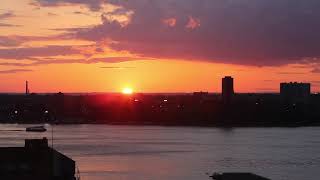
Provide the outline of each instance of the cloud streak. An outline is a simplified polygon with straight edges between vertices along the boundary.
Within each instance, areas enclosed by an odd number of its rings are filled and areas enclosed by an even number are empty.
[[[4,13],[0,14],[0,20],[8,19],[9,18],[16,17],[16,15],[12,12],[11,11]]]
[[[311,69],[311,73],[320,73],[320,68],[314,68],[312,71]]]
[[[26,69],[11,69],[9,70],[4,70],[0,71],[0,74],[13,74],[27,72],[31,72],[34,70]]]
[[[19,60],[32,59],[35,57],[55,56],[59,56],[77,54],[79,53],[79,50],[74,49],[72,46],[47,46],[43,47],[34,47],[18,48],[4,49],[0,49],[0,58],[3,59],[10,59]]]
[[[32,4],[36,6],[42,6],[46,7],[63,6],[78,5],[82,5],[86,6],[92,10],[96,11],[97,10],[101,9],[102,5],[108,1],[106,0],[34,0],[34,2]]]
[[[46,65],[65,64],[88,64],[107,63],[117,63],[121,62],[134,61],[141,60],[141,58],[135,57],[107,57],[103,58],[99,58],[79,59],[62,59],[48,58],[36,59],[38,58],[33,58],[31,63],[22,63],[24,62],[19,63],[5,62],[0,62],[0,66],[9,66],[24,67],[28,67]],[[110,68],[125,68],[123,69],[136,68],[134,67],[112,67],[107,66],[105,67],[100,67],[103,68],[107,69]]]
[[[136,67],[127,67],[113,66],[105,66],[103,67],[99,67],[102,69],[133,69]]]
[[[21,25],[17,25],[5,23],[0,23],[0,27],[21,27]]]

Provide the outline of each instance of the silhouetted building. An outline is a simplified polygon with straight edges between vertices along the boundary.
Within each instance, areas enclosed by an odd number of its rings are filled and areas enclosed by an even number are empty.
[[[199,99],[207,97],[209,94],[209,92],[205,92],[199,91],[201,92],[194,92],[193,95],[195,98],[199,98]]]
[[[205,92],[199,91],[201,92],[194,92],[193,95],[196,96],[208,96],[209,94],[209,92]]]
[[[259,176],[255,174],[249,173],[224,173],[220,174],[216,173],[211,176],[210,177],[214,180],[270,180],[270,179]]]
[[[0,179],[13,180],[20,180],[24,179],[29,180],[75,180],[75,162],[71,159],[48,146],[48,140],[45,138],[41,139],[35,139],[25,140],[25,147],[0,147]]]
[[[232,77],[231,76],[227,76],[222,79],[222,97],[224,102],[226,103],[230,103],[234,94],[234,81]]]
[[[292,82],[288,83],[281,83],[280,86],[280,93],[283,100],[287,102],[297,103],[302,102],[306,102],[308,99],[311,93],[311,84],[309,83],[303,83]]]
[[[28,83],[28,81],[26,81],[25,88],[25,94],[28,95],[30,93]]]

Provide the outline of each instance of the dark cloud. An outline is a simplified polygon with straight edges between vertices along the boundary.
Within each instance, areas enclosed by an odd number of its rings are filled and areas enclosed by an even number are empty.
[[[131,0],[127,1],[115,0],[104,1],[100,0],[87,1],[83,0],[38,0],[39,5],[48,6],[68,4],[82,4],[97,10],[106,2],[121,6],[123,14],[127,11],[132,11],[131,23],[124,27],[116,21],[110,21],[102,15],[103,23],[93,28],[79,29],[76,33],[78,38],[99,41],[105,39],[111,39],[118,42],[110,46],[116,50],[125,50],[148,57],[197,60],[225,63],[250,65],[267,66],[302,63],[304,58],[320,56],[319,34],[320,28],[320,10],[320,1],[316,0],[303,1],[299,0],[258,0],[254,1],[246,0],[233,1],[229,0],[174,0],[164,0],[160,1],[148,0]],[[170,26],[164,24],[163,19],[174,18]]]
[[[82,5],[86,6],[92,10],[99,10],[103,4],[107,2],[107,0],[34,0],[34,3],[32,3],[33,5],[38,6],[44,6],[48,7],[53,6],[58,6],[75,5]]]
[[[86,30],[90,28],[91,27],[75,27],[71,28],[52,28],[48,30],[59,31],[72,32],[76,32],[82,30]],[[72,36],[72,34],[68,34],[71,35],[71,36],[68,37],[72,37]],[[65,33],[64,36],[66,35]]]
[[[9,70],[4,70],[0,71],[0,74],[11,74],[25,72],[31,72],[34,70],[26,69],[11,69]]]

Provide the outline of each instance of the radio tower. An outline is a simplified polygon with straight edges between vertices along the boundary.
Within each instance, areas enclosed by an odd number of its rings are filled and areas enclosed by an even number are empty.
[[[29,93],[28,81],[26,81],[25,90],[25,94],[28,95]]]

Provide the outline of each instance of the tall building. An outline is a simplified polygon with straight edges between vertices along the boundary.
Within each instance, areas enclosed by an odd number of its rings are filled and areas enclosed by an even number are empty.
[[[305,83],[291,82],[289,83],[281,83],[280,86],[280,94],[283,100],[294,103],[302,102],[306,102],[308,99],[311,93],[311,84],[309,83]]]
[[[222,79],[222,97],[224,102],[228,103],[230,102],[232,97],[234,94],[234,80],[231,76],[227,76],[223,78]]]
[[[28,81],[26,81],[25,88],[25,94],[28,95],[29,94],[29,90]]]

